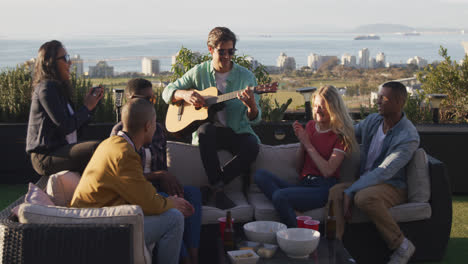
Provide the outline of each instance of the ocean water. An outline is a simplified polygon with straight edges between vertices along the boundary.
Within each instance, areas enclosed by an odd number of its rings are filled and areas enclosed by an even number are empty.
[[[307,65],[307,56],[311,53],[322,55],[334,55],[340,58],[345,52],[357,57],[360,49],[369,48],[371,57],[375,57],[378,52],[385,52],[387,62],[396,63],[405,63],[410,57],[419,56],[430,62],[442,59],[437,53],[441,45],[448,49],[449,56],[458,61],[463,58],[465,52],[460,42],[468,40],[468,34],[422,34],[418,36],[405,36],[394,34],[380,34],[381,40],[353,40],[355,33],[326,33],[306,34],[290,33],[292,34],[250,35],[239,35],[237,44],[238,54],[250,55],[264,65],[276,65],[276,60],[282,51],[295,58],[297,68]],[[60,39],[67,49],[70,55],[79,54],[84,61],[84,71],[88,71],[88,67],[94,65],[100,60],[107,60],[109,65],[114,66],[114,72],[141,71],[141,58],[146,56],[159,58],[162,71],[170,70],[171,58],[182,46],[203,53],[207,53],[206,42],[206,35],[157,35],[135,36],[103,36],[77,37],[66,39]],[[50,39],[38,39],[34,40],[20,39],[0,38],[0,68],[13,67],[36,56],[39,46]]]

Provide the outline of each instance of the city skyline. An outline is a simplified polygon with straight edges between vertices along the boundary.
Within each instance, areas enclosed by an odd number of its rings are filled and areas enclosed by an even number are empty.
[[[194,33],[205,33],[215,26],[229,26],[235,33],[258,32],[272,33],[277,32],[294,32],[348,31],[361,25],[381,23],[406,25],[411,27],[468,29],[468,0],[414,0],[410,1],[396,0],[333,0],[329,1],[307,0],[288,1],[284,0],[263,0],[255,1],[239,0],[235,2],[220,1],[214,2],[206,0],[190,1],[185,0],[165,1],[133,0],[130,5],[126,0],[84,0],[80,1],[66,0],[3,0],[0,12],[0,24],[5,25],[0,30],[0,37],[27,36],[32,38],[43,36],[57,37],[81,35],[110,34],[121,34]]]

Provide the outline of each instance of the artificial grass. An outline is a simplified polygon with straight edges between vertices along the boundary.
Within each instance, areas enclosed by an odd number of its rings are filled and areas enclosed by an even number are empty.
[[[0,210],[2,210],[15,201],[27,192],[28,188],[28,184],[0,184]]]
[[[452,202],[453,209],[452,226],[450,238],[445,256],[442,262],[438,263],[449,264],[468,263],[468,196],[457,196],[452,196],[453,204]],[[437,263],[435,262],[431,262],[430,264]]]
[[[444,260],[440,262],[427,262],[422,264],[449,264],[468,263],[468,196],[457,195],[452,197],[453,203],[453,213],[451,234]],[[10,185],[0,184],[0,210],[2,210],[27,192],[28,185],[24,184]]]

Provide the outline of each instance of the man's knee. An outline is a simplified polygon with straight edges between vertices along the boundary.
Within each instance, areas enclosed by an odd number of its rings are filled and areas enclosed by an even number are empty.
[[[204,137],[205,136],[209,137],[215,135],[215,126],[210,123],[203,123],[197,130],[197,132],[200,138]]]
[[[374,192],[369,191],[365,189],[356,193],[355,197],[354,198],[354,202],[357,207],[365,211],[367,209],[372,208],[372,206],[382,201],[379,199],[378,195]]]
[[[170,209],[167,212],[170,218],[174,228],[175,228],[183,230],[184,228],[184,217],[182,213],[178,210],[174,208]]]

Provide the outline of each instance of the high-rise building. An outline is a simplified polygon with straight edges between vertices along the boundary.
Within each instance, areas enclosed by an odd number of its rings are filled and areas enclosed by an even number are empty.
[[[359,51],[359,66],[362,68],[369,68],[369,63],[370,53],[368,49],[369,48],[364,48]]]
[[[321,65],[332,59],[337,59],[337,56],[324,56],[313,53],[311,53],[308,57],[308,67],[309,67],[313,70],[317,70],[319,69]]]
[[[76,76],[80,76],[83,75],[84,71],[83,70],[83,60],[79,57],[81,56],[77,54],[76,56],[75,54],[71,60],[72,64],[71,68],[72,72],[74,71],[76,72]]]
[[[159,60],[146,57],[145,56],[142,60],[142,73],[148,76],[152,76],[160,73],[160,62]]]
[[[386,63],[386,62],[385,59],[386,61],[385,54],[382,52],[381,52],[376,55],[376,67],[385,67]]]
[[[346,53],[342,55],[341,59],[341,63],[343,66],[350,67],[356,67],[356,56]]]
[[[463,48],[464,46],[465,54],[467,54],[468,56],[468,42],[462,42]]]
[[[376,64],[376,59],[372,57],[372,58],[369,59],[369,68],[371,69],[376,68],[377,62]]]
[[[407,60],[407,64],[413,64],[419,67],[420,68],[427,66],[427,60],[423,59],[424,58],[417,56],[412,57],[414,58],[410,58]]]
[[[89,69],[89,76],[92,77],[104,78],[111,77],[114,75],[114,68],[113,66],[109,66],[105,61],[100,61],[95,65],[97,66],[90,66]]]
[[[296,63],[294,58],[292,57],[288,57],[285,53],[281,53],[277,60],[277,65],[282,71],[287,70],[295,70],[296,68]]]

